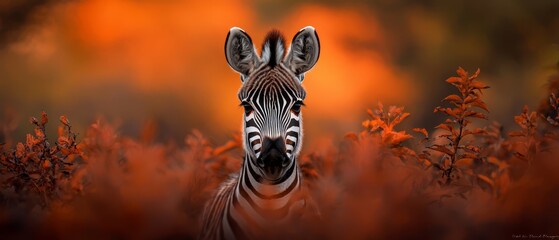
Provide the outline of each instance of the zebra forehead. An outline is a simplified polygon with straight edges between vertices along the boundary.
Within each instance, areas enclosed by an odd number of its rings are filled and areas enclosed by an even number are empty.
[[[256,72],[248,78],[239,91],[238,97],[241,101],[258,95],[262,97],[270,99],[279,96],[286,96],[286,94],[293,98],[293,100],[300,99],[304,99],[306,95],[305,89],[301,86],[300,81],[291,74],[281,66],[277,66],[271,69],[267,68],[260,72]]]

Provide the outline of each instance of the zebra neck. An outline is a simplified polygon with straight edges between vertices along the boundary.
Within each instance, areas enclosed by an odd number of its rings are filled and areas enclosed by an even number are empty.
[[[290,224],[291,220],[299,218],[306,204],[306,202],[301,193],[301,185],[298,167],[296,161],[292,161],[291,165],[289,165],[284,177],[274,183],[266,182],[259,174],[257,167],[252,165],[253,161],[247,155],[244,162],[237,182],[230,198],[223,217],[223,233],[228,239],[229,237],[238,239],[253,238],[258,239],[258,236],[266,236],[267,232],[276,230],[278,226],[286,226],[283,224]]]
[[[288,165],[284,176],[274,182],[267,181],[259,174],[260,172],[257,167],[253,165],[254,161],[248,156],[246,156],[238,183],[238,188],[243,190],[238,192],[245,200],[248,196],[253,203],[254,209],[272,210],[289,208],[290,204],[297,200],[296,198],[301,188],[301,181],[298,166],[296,159],[289,165]]]

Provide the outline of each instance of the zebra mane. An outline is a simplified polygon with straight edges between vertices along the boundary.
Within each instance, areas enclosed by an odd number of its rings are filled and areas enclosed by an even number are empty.
[[[267,34],[262,48],[261,59],[265,65],[266,64],[271,67],[275,67],[277,65],[282,61],[285,56],[285,41],[283,35],[279,31],[274,29]]]

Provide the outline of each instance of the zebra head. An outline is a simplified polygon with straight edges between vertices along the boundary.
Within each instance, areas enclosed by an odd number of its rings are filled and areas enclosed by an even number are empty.
[[[251,164],[256,173],[268,181],[279,181],[293,165],[302,145],[302,117],[301,110],[306,93],[301,84],[305,73],[311,69],[318,60],[320,51],[319,40],[314,28],[309,26],[300,30],[293,38],[290,48],[286,51],[284,39],[278,31],[273,30],[266,36],[260,56],[257,52],[249,35],[239,28],[235,27],[230,30],[225,43],[225,51],[228,64],[241,75],[242,86],[239,91],[238,96],[245,111],[243,125],[243,145],[248,157],[245,164]]]

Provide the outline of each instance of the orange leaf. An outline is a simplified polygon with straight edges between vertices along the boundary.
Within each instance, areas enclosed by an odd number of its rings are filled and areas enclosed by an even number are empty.
[[[463,135],[464,136],[472,134],[483,134],[487,133],[484,129],[478,128],[476,128],[472,130],[464,130]]]
[[[484,175],[480,174],[478,174],[477,177],[483,181],[487,183],[493,187],[494,185],[494,181],[488,177]]]
[[[468,72],[466,71],[461,67],[460,66],[456,72],[458,75],[464,79],[467,79]]]
[[[467,104],[469,104],[479,99],[474,95],[469,95],[464,99],[464,103]]]
[[[439,124],[439,125],[434,128],[438,128],[441,129],[451,132],[453,131],[453,127],[447,124]]]
[[[362,126],[366,128],[369,128],[370,124],[370,121],[368,120],[366,120],[362,122]]]
[[[47,123],[48,123],[48,117],[46,113],[46,112],[43,111],[41,114],[41,124],[44,125]]]
[[[63,126],[59,126],[57,130],[58,135],[59,137],[64,135],[64,127]]]
[[[458,160],[455,163],[456,166],[461,167],[468,167],[472,165],[473,163],[473,159],[471,158],[462,158]]]
[[[62,115],[61,117],[60,115],[60,120],[64,125],[68,126],[70,124],[69,121],[66,116]]]
[[[432,150],[444,153],[449,155],[453,155],[453,152],[451,150],[444,146],[440,145],[435,145],[427,147]]]
[[[463,80],[461,78],[457,77],[451,77],[447,79],[446,82],[449,83],[459,83]]]
[[[428,167],[432,165],[432,163],[428,160],[423,160],[423,163],[425,167]]]
[[[415,132],[421,133],[426,137],[424,138],[428,138],[428,133],[426,129],[424,128],[414,128],[411,130]]]
[[[443,161],[443,167],[446,169],[450,167],[451,163],[450,159],[449,158],[445,158]]]
[[[470,111],[472,112],[467,113],[465,117],[470,117],[483,119],[487,119],[487,116],[486,118],[485,114],[477,112]]]
[[[25,154],[25,147],[21,142],[17,144],[16,149],[16,153],[15,153],[17,158],[22,158]]]
[[[517,124],[523,128],[526,128],[526,118],[522,115],[518,115],[520,116],[514,116],[514,119]]]
[[[43,168],[47,169],[51,167],[52,165],[50,161],[49,160],[45,160],[42,166],[43,166]]]
[[[404,113],[402,114],[395,119],[390,123],[392,127],[397,125],[407,118],[409,115],[410,117],[410,113]]]
[[[33,130],[35,131],[35,136],[36,134],[37,138],[42,139],[46,136],[45,135],[41,129],[37,127]]]
[[[495,157],[489,157],[488,160],[488,162],[493,164],[499,167],[499,170],[505,169],[509,167],[509,166],[505,161],[501,161]]]
[[[472,88],[477,89],[486,89],[490,87],[478,81],[473,81],[470,85]]]
[[[470,78],[473,79],[477,78],[480,73],[480,69],[478,68],[476,71]]]
[[[368,125],[370,131],[375,131],[379,128],[383,129],[383,130],[387,128],[387,127],[386,123],[381,120],[377,119],[369,121],[369,127]]]
[[[480,152],[480,148],[476,146],[472,145],[468,145],[464,147],[459,147],[462,148],[467,151],[478,153]]]
[[[403,107],[391,106],[389,106],[388,112],[389,116],[391,115],[395,116],[403,113],[403,109],[404,109]]]
[[[474,101],[470,104],[472,104],[472,106],[478,107],[488,112],[490,112],[485,102],[484,102],[480,100],[478,101]]]
[[[460,113],[460,109],[456,108],[457,109],[445,108],[438,107],[436,108],[435,108],[434,112],[442,112],[446,114],[455,118],[458,118],[458,114]]]
[[[530,122],[535,123],[537,120],[537,113],[534,111],[530,113],[530,117],[529,118]]]
[[[388,132],[383,138],[383,142],[384,142],[393,146],[401,144],[402,142],[412,138],[414,138],[410,135],[405,133],[405,131],[401,131],[399,132]]]
[[[238,146],[236,142],[232,140],[230,140],[225,144],[219,147],[214,148],[212,154],[212,156],[216,156],[224,153],[225,152],[229,151],[233,149]]]
[[[450,95],[443,99],[442,101],[448,101],[453,102],[460,103],[462,102],[462,98],[460,96],[453,94],[451,95]]]
[[[26,134],[26,144],[30,149],[38,142],[35,137],[34,137],[30,134]]]
[[[383,111],[383,106],[382,102],[378,101],[377,108],[379,111],[380,112],[382,113]]]
[[[372,110],[371,109],[367,109],[367,113],[372,117],[376,116],[374,115]]]

